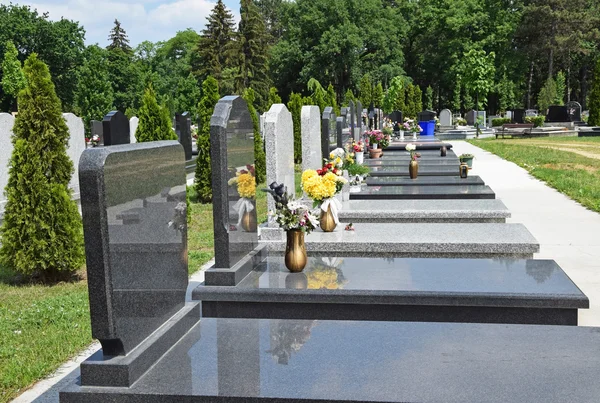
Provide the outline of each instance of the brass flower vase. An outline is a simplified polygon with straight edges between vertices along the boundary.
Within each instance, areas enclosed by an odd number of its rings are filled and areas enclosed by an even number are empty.
[[[257,219],[255,214],[255,210],[251,211],[252,212],[245,211],[242,218],[241,223],[242,229],[247,232],[255,232],[257,229]]]
[[[325,232],[332,232],[336,229],[336,224],[334,219],[333,214],[331,211],[331,206],[329,206],[326,212],[321,209],[320,218],[320,225],[321,229]]]
[[[468,176],[468,166],[465,162],[461,162],[459,169],[460,178],[467,178]]]
[[[305,233],[300,230],[288,230],[286,233],[287,239],[285,255],[284,259],[286,267],[290,272],[297,273],[302,271],[306,265],[307,261],[307,254],[305,246]]]
[[[447,155],[447,150],[446,146],[442,146],[440,150],[441,157],[446,157]]]
[[[416,179],[418,175],[418,162],[415,160],[411,160],[409,164],[409,174],[411,179]]]

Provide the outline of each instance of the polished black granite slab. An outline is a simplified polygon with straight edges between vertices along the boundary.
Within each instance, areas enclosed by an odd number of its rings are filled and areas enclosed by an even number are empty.
[[[72,384],[60,393],[61,403],[95,402],[99,403],[214,402],[241,403],[270,402],[307,403],[340,402],[447,402],[451,403],[562,402],[597,402],[600,395],[600,332],[599,328],[525,325],[395,322],[365,322],[301,320],[213,319],[204,318],[149,371],[132,388],[84,387]]]
[[[393,166],[398,167],[402,166],[407,168],[410,162],[410,158],[406,158],[404,159],[368,159],[364,161],[364,165],[370,167],[374,167]],[[442,166],[450,166],[458,168],[461,162],[457,159],[445,159],[437,157],[438,158],[422,159],[420,158],[418,161],[420,167],[427,165]]]
[[[442,146],[446,146],[447,150],[449,150],[453,147],[452,144],[436,141],[419,141],[411,142],[413,141],[397,142],[393,141],[385,150],[394,151],[394,150],[405,151],[407,144],[412,144],[416,146],[416,150],[436,150],[440,150]]]
[[[350,193],[350,200],[389,199],[495,199],[495,194],[489,186],[475,185],[459,185],[453,186],[449,185],[431,186],[422,186],[416,185],[414,186],[373,186],[361,187],[361,191],[356,193]]]
[[[478,176],[469,176],[466,178],[461,178],[457,176],[422,176],[415,179],[411,179],[408,177],[383,177],[367,178],[366,183],[369,186],[416,186],[414,185],[423,186],[449,186],[472,185],[485,185],[484,181]]]
[[[418,176],[459,176],[459,166],[458,164],[454,166],[436,165],[419,165]],[[407,163],[405,166],[397,165],[391,165],[393,166],[385,165],[380,167],[374,166],[370,167],[371,170],[369,174],[373,177],[380,176],[409,176],[409,167]]]
[[[340,257],[332,256],[310,256],[303,273],[290,273],[285,266],[282,256],[271,254],[235,286],[198,286],[193,292],[193,299],[202,300],[203,317],[232,317],[255,318],[372,320],[403,321],[554,324],[559,325],[577,325],[577,308],[589,308],[588,299],[553,260],[499,259],[383,258]]]

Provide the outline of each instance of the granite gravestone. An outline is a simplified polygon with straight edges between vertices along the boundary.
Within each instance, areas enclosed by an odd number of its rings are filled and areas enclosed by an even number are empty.
[[[9,173],[8,165],[11,158],[13,148],[12,139],[12,131],[15,119],[13,115],[8,113],[0,113],[0,215],[2,217],[6,202],[4,194],[4,189],[8,183]]]
[[[350,128],[350,137],[353,138],[356,127],[356,108],[354,103],[351,99],[349,102],[349,121],[348,125]]]
[[[137,140],[135,136],[139,123],[139,118],[134,116],[130,120],[130,143],[132,144],[137,143]]]
[[[570,117],[566,106],[551,105],[553,106],[549,106],[548,111],[546,118],[546,122],[570,122]]]
[[[440,113],[439,120],[440,118],[440,126],[443,127],[451,127],[453,122],[452,121],[452,112],[448,109],[443,109]]]
[[[357,100],[355,114],[356,112],[356,123],[355,132],[351,133],[355,141],[359,140],[362,133],[362,121],[363,123],[362,116],[363,108],[361,102]]]
[[[513,112],[512,121],[513,123],[522,124],[524,123],[525,113],[525,109],[515,109]]]
[[[81,155],[86,148],[84,123],[82,119],[71,113],[64,113],[63,115],[69,131],[69,139],[67,151],[68,156],[72,160],[74,167],[74,173],[71,178],[69,186],[73,191],[73,195],[75,199],[79,199],[79,189],[78,172],[79,162]]]
[[[90,123],[91,127],[90,129],[92,138],[94,135],[98,135],[99,139],[99,145],[102,146],[104,145],[103,126],[103,122],[94,120],[91,120]]]
[[[581,104],[575,101],[571,101],[566,104],[567,111],[571,122],[578,122],[582,121],[581,114],[582,109]]]
[[[337,121],[335,113],[332,107],[326,107],[323,112],[321,124],[321,151],[322,155],[321,164],[323,160],[329,157],[331,144],[337,144],[337,135],[336,133]]]
[[[267,178],[267,185],[275,182],[279,184],[284,183],[288,192],[293,199],[295,195],[294,154],[294,144],[293,123],[292,116],[284,104],[273,104],[265,117],[265,142]],[[276,211],[275,201],[270,195],[267,199],[267,205],[268,211]],[[318,117],[318,106],[317,109],[317,119]]]
[[[104,146],[107,146],[125,144],[130,144],[130,130],[129,121],[123,113],[119,111],[112,111],[107,114],[102,121]]]
[[[347,128],[348,126],[348,118],[347,120],[348,110],[350,108],[344,107],[342,107],[340,111],[340,115],[343,119],[344,128]]]
[[[466,117],[467,125],[469,126],[473,126],[475,123],[477,112],[474,110],[469,110],[471,111],[467,112]]]
[[[177,122],[178,132],[177,130],[178,139],[180,143],[184,149],[186,162],[187,161],[192,159],[192,148],[191,125],[191,118],[189,112],[184,112],[184,113],[174,115]]]
[[[434,111],[424,110],[426,111],[419,112],[418,115],[418,121],[422,121],[427,122],[435,119],[435,117],[436,113]]]
[[[186,178],[183,164],[184,158],[182,147],[174,140],[109,147],[89,148],[82,154],[79,165],[82,211],[84,226],[89,294],[93,337],[101,342],[104,356],[116,356],[128,354],[141,342],[184,306],[188,279],[187,259]]]
[[[241,175],[252,175],[254,168],[254,127],[246,101],[238,96],[227,96],[222,98],[215,107],[210,123],[211,162],[212,174],[214,242],[215,246],[215,268],[229,269],[256,248],[258,244],[256,221],[256,205],[252,185],[256,186],[255,180],[240,182]]]
[[[394,123],[394,131],[398,131],[402,130],[403,124],[403,116],[402,111],[394,111],[389,116],[390,120]]]
[[[368,128],[371,129],[377,129],[377,123],[375,107],[372,101],[369,106],[367,111],[368,121]]]
[[[322,154],[320,110],[318,106],[303,106],[301,110],[301,126],[302,148],[302,170],[312,169],[316,170],[323,166],[323,158]]]
[[[336,144],[337,148],[343,148],[343,122],[342,118],[337,118],[336,121]]]

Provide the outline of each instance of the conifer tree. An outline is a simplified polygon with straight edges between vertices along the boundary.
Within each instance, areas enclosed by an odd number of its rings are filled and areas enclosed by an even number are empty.
[[[434,109],[433,108],[433,90],[431,86],[428,86],[426,89],[425,96],[425,100],[424,105],[425,103],[425,109],[430,110]]]
[[[240,15],[241,17],[238,32],[238,38],[239,50],[237,55],[238,61],[238,74],[236,78],[236,91],[241,94],[248,88],[252,88],[256,94],[256,104],[264,108],[268,102],[270,83],[268,72],[268,58],[267,60],[269,38],[263,18],[258,8],[253,0],[241,0]]]
[[[600,126],[600,58],[598,58],[595,67],[593,78],[592,87],[589,96],[589,113],[588,124],[592,126]]]
[[[402,87],[398,89],[396,99],[394,103],[394,110],[401,111],[403,112],[403,116],[407,118],[406,94],[406,87]]]
[[[414,93],[414,112],[415,118],[423,109],[422,96],[422,92],[419,85],[415,85],[413,89]]]
[[[273,104],[278,104],[282,103],[282,100],[278,93],[277,89],[275,87],[271,87],[269,93],[269,101],[267,106],[264,110],[269,110]]]
[[[304,104],[303,100],[301,95],[293,92],[290,95],[288,104],[287,105],[288,109],[292,115],[294,131],[294,161],[298,164],[302,162],[302,150],[301,127],[301,109]]]
[[[337,97],[333,85],[330,83],[327,88],[326,102],[327,106],[331,106],[335,112],[336,116],[340,116],[340,112],[339,107],[337,103]]]
[[[107,48],[108,50],[120,49],[127,53],[131,53],[132,51],[131,47],[129,44],[129,40],[125,30],[121,27],[121,23],[115,18],[113,29],[110,31],[108,39],[109,39],[110,43]]]
[[[208,22],[200,37],[197,47],[197,53],[192,67],[195,76],[201,80],[210,75],[218,81],[220,89],[222,87],[221,80],[225,79],[224,74],[224,70],[234,66],[234,60],[236,56],[236,50],[234,20],[233,16],[224,4],[222,0],[218,0],[210,15],[207,18]]]
[[[343,101],[343,105],[347,106],[349,105],[349,101],[351,101],[355,102],[356,99],[351,89],[348,89],[345,94],[344,97]]]
[[[19,94],[20,109],[15,121],[12,140],[14,147],[9,165],[9,180],[5,192],[7,200],[3,224],[1,229],[2,243],[0,250],[0,263],[8,268],[27,275],[40,274],[44,280],[54,280],[65,277],[81,267],[84,262],[82,223],[76,203],[72,201],[68,186],[73,172],[73,163],[67,155],[69,132],[61,110],[61,104],[55,92],[48,67],[38,59],[36,54],[32,54],[25,63],[24,73],[28,85]]]
[[[308,82],[308,88],[311,92],[311,97],[314,102],[320,109],[321,115],[324,111],[324,108],[329,105],[326,105],[327,97],[327,93],[317,79],[311,78]]]
[[[208,203],[212,201],[211,157],[210,156],[210,121],[215,107],[219,100],[219,91],[218,82],[213,76],[208,76],[204,81],[202,85],[202,96],[198,105],[198,112],[199,116],[198,127],[198,137],[197,141],[198,157],[196,162],[195,181],[195,188],[199,202]]]
[[[451,104],[451,107],[453,111],[459,113],[461,110],[461,85],[459,81],[457,80],[453,90],[453,96]]]
[[[373,103],[376,108],[380,108],[382,107],[384,94],[383,90],[384,89],[380,81],[373,89]]]
[[[142,103],[138,112],[139,124],[135,134],[137,142],[143,142],[165,140],[177,140],[177,135],[173,130],[168,108],[164,106],[159,106],[152,85],[149,85],[146,90],[142,99]]]
[[[415,100],[415,90],[413,84],[409,84],[406,88],[405,97],[405,111],[404,116],[411,118],[416,118],[416,114],[415,109],[416,111]]]
[[[541,112],[541,113],[545,114],[549,106],[553,105],[557,97],[557,92],[556,81],[552,77],[548,77],[544,86],[540,91],[538,97],[538,106]]]
[[[26,86],[26,81],[24,73],[22,69],[21,63],[18,59],[18,52],[15,46],[11,41],[7,41],[6,45],[6,49],[2,63],[2,88],[5,94],[9,95],[11,97],[16,101],[18,93]]]
[[[371,104],[373,92],[373,88],[370,75],[367,73],[361,78],[359,90],[359,95],[358,97],[362,105],[367,106]]]
[[[560,106],[564,105],[564,100],[566,92],[566,79],[565,75],[563,71],[559,71],[556,78],[556,97],[553,104],[556,105],[560,105]]]
[[[256,100],[256,94],[252,88],[248,88],[245,92],[243,97],[247,103],[251,118],[253,122],[254,134],[254,145],[255,167],[255,178],[257,185],[266,182],[266,157],[264,149],[264,143],[260,131],[260,121],[254,104]]]

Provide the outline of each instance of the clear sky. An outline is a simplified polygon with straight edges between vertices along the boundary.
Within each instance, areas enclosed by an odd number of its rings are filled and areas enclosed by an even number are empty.
[[[49,19],[58,20],[62,17],[78,21],[84,28],[86,32],[86,44],[97,43],[105,47],[108,43],[107,37],[115,18],[121,22],[129,37],[131,45],[135,46],[146,39],[154,42],[171,38],[178,31],[190,28],[199,31],[205,27],[206,18],[216,3],[216,0],[68,0],[39,0],[25,1],[13,0],[13,4],[28,5],[36,9],[40,13],[49,12]],[[239,18],[239,0],[224,0],[225,5],[231,10],[237,22]],[[8,4],[10,0],[0,0],[1,4]]]

